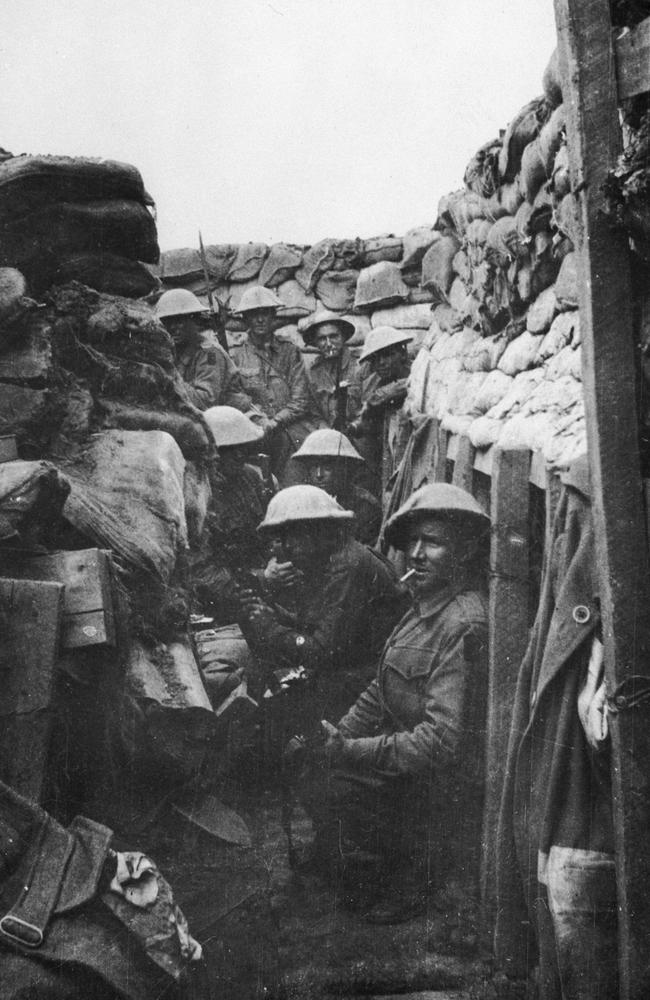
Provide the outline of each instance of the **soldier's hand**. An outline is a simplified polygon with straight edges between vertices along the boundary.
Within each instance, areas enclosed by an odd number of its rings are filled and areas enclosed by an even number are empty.
[[[289,561],[281,562],[274,556],[269,561],[264,570],[264,580],[271,588],[275,587],[288,586],[296,584],[300,582],[302,578],[302,573],[294,567],[293,563]]]
[[[248,589],[239,589],[237,593],[238,600],[244,614],[252,624],[263,630],[268,629],[275,621],[275,615],[272,608],[263,601],[259,595]]]
[[[337,728],[326,720],[322,720],[321,725],[324,741],[321,750],[322,755],[332,762],[335,762],[340,756],[343,750],[345,744],[345,740],[343,736]]]

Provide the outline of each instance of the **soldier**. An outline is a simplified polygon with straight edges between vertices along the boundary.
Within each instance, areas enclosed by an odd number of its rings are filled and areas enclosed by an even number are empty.
[[[361,407],[361,377],[357,364],[346,343],[356,331],[353,323],[328,310],[322,309],[307,319],[301,326],[304,345],[317,347],[318,355],[308,373],[311,389],[321,416],[328,426],[345,433],[348,422],[356,418]]]
[[[193,591],[200,610],[214,618],[218,626],[235,622],[240,611],[233,590],[244,575],[263,568],[268,558],[267,547],[255,530],[275,489],[272,482],[265,482],[258,467],[248,462],[259,447],[264,432],[242,413],[230,406],[217,406],[205,411],[204,418],[217,450],[217,456],[208,466],[211,495],[202,540],[190,557],[190,569]]]
[[[386,524],[387,541],[407,554],[413,605],[388,638],[375,678],[335,727],[323,721],[326,743],[309,756],[302,783],[303,799],[317,830],[311,866],[342,875],[353,892],[363,871],[377,879],[366,899],[367,918],[378,923],[403,921],[426,906],[432,844],[443,855],[438,864],[447,871],[471,871],[477,882],[482,806],[485,711],[487,684],[487,608],[482,588],[483,558],[480,541],[490,522],[471,495],[450,484],[435,484],[418,489]]]
[[[280,491],[270,502],[260,530],[266,538],[279,538],[285,557],[301,575],[301,585],[290,588],[291,594],[276,593],[273,598],[266,598],[250,591],[242,593],[243,614],[240,625],[252,649],[269,669],[304,673],[310,691],[316,719],[345,705],[365,687],[385,638],[403,611],[405,597],[390,565],[377,554],[354,539],[351,534],[354,513],[344,509],[325,491],[310,485],[296,485]]]
[[[369,376],[364,378],[362,407],[357,419],[350,424],[348,430],[350,435],[358,439],[359,448],[373,471],[376,491],[384,492],[400,454],[402,439],[402,428],[397,413],[405,399],[410,368],[407,346],[412,334],[386,326],[379,326],[370,331],[359,359],[359,364],[369,369]]]
[[[381,505],[375,496],[356,482],[359,472],[365,465],[364,459],[345,436],[336,430],[327,428],[315,431],[306,438],[301,447],[293,456],[294,461],[304,470],[303,481],[320,488],[335,498],[343,507],[352,511],[355,515],[354,536],[364,544],[373,545],[377,541],[382,517]]]
[[[205,410],[212,406],[224,404],[230,405],[244,412],[254,411],[251,399],[245,393],[239,373],[229,356],[216,341],[213,331],[209,329],[206,317],[207,310],[191,291],[184,289],[171,289],[162,294],[155,307],[155,313],[167,330],[174,342],[177,368],[184,381],[189,401],[200,410]]]
[[[298,348],[293,344],[276,340],[273,335],[276,311],[282,305],[273,292],[262,286],[256,286],[244,292],[237,311],[248,324],[248,341],[232,348],[232,356],[239,368],[245,388],[256,405],[266,416],[262,425],[265,432],[264,448],[269,452],[272,470],[282,486],[291,478],[291,470],[286,468],[291,454],[311,431],[324,424],[315,412],[304,365]]]

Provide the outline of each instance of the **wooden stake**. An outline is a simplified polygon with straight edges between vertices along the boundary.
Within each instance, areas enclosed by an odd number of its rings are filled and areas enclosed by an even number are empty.
[[[528,640],[529,566],[529,486],[530,452],[522,450],[504,451],[496,448],[493,460],[491,498],[492,532],[490,562],[491,578],[489,600],[489,637],[490,641],[488,711],[488,737],[485,793],[482,877],[482,892],[486,929],[494,926],[496,894],[494,860],[496,856],[497,829],[511,719],[518,674]]]
[[[567,123],[571,181],[581,221],[582,237],[577,250],[584,386],[599,583],[602,609],[607,690],[622,711],[610,718],[619,918],[620,998],[639,1000],[650,996],[650,820],[648,775],[650,771],[650,720],[647,703],[632,709],[625,685],[641,686],[630,678],[649,675],[647,622],[650,596],[648,585],[637,437],[629,251],[625,235],[614,231],[604,215],[602,187],[608,171],[615,163],[621,142],[608,0],[554,0]]]

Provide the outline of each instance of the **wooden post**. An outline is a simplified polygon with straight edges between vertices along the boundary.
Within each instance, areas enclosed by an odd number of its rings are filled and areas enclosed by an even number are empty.
[[[436,421],[436,431],[437,443],[433,467],[433,480],[436,482],[446,482],[447,452],[448,433],[441,428],[440,421]]]
[[[487,765],[486,772],[482,872],[482,896],[486,929],[494,926],[496,901],[495,866],[498,817],[503,786],[511,717],[519,668],[528,642],[529,564],[529,483],[530,453],[524,450],[504,451],[496,448],[493,458],[491,500],[492,532],[490,562],[491,577],[489,599],[489,637],[490,643],[489,666]]]
[[[554,0],[570,161],[571,188],[577,200],[582,231],[578,254],[578,281],[582,339],[583,379],[605,653],[605,665],[608,694],[622,711],[610,717],[619,922],[620,997],[624,1000],[650,997],[650,818],[648,776],[650,772],[650,720],[647,702],[632,709],[627,686],[634,688],[649,675],[647,623],[650,608],[637,436],[629,252],[625,235],[612,229],[603,212],[603,183],[620,150],[621,141],[608,0]]]
[[[458,442],[458,449],[454,466],[452,481],[453,484],[473,494],[473,466],[475,449],[468,437],[462,435]]]

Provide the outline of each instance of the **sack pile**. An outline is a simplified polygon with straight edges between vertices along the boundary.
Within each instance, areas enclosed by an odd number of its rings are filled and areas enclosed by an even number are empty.
[[[483,145],[466,167],[464,187],[440,199],[435,229],[440,235],[427,250],[422,261],[422,286],[433,293],[432,321],[412,368],[406,407],[412,416],[423,412],[437,417],[448,431],[467,434],[475,447],[527,448],[542,452],[550,466],[564,466],[587,449],[581,384],[580,345],[575,244],[580,232],[574,196],[570,194],[564,112],[555,55],[544,73],[544,93],[521,108],[501,137]]]
[[[16,268],[26,276],[33,293],[42,292],[53,284],[75,279],[102,291],[136,297],[148,294],[157,287],[157,280],[143,264],[156,264],[159,257],[153,201],[145,190],[141,175],[135,167],[114,161],[54,156],[9,155],[0,161],[0,265]]]

